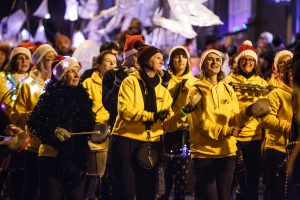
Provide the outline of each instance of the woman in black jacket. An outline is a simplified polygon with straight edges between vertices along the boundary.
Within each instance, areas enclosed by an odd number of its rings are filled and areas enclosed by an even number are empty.
[[[70,137],[70,132],[81,132],[92,131],[95,119],[92,109],[92,102],[89,98],[88,94],[79,82],[79,74],[80,66],[72,57],[59,62],[55,67],[53,71],[53,75],[58,81],[49,85],[41,96],[31,115],[28,125],[31,132],[40,138],[42,143],[39,149],[39,163],[40,191],[41,199],[48,200],[60,200],[64,194],[67,199],[78,200],[82,200],[87,166],[87,162],[89,149],[86,136],[81,135]],[[61,135],[59,140],[56,134],[59,127],[66,134]]]

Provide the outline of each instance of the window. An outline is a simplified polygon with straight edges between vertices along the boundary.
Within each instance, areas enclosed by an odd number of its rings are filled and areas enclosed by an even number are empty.
[[[229,26],[228,28],[229,32],[236,32],[247,28],[248,19],[251,17],[252,7],[252,0],[229,0]]]

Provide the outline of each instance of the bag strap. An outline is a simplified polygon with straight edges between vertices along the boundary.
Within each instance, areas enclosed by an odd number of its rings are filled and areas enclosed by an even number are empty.
[[[177,86],[174,93],[173,101],[172,106],[174,105],[177,100],[182,89],[187,81],[187,79],[183,79]]]
[[[145,102],[147,95],[146,96],[146,91],[143,81],[139,79],[137,79],[139,83],[143,98],[144,103]],[[151,126],[149,127],[145,124],[147,134],[147,138],[148,142],[150,142],[151,136]]]

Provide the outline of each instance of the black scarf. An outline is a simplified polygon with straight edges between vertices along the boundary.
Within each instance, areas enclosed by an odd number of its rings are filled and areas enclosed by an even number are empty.
[[[246,73],[242,70],[240,70],[240,74],[247,79],[248,79],[254,75],[256,74],[256,70],[254,68],[250,73]]]
[[[145,90],[146,94],[144,100],[144,106],[146,111],[152,112],[156,113],[157,111],[156,99],[155,88],[160,82],[160,79],[158,75],[157,74],[152,78],[150,78],[143,68],[139,72],[143,81],[144,81],[146,87]],[[152,126],[153,122],[146,122],[146,127],[148,130]]]

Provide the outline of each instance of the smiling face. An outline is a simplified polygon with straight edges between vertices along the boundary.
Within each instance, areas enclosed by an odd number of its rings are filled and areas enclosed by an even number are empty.
[[[163,55],[162,54],[158,52],[159,53],[154,54],[150,59],[148,62],[148,66],[154,71],[157,73],[160,73],[162,70],[162,66],[164,63],[163,59]]]
[[[277,68],[279,73],[282,74],[283,74],[283,73],[285,69],[285,65],[287,62],[287,61],[291,59],[291,56],[287,55],[284,55],[279,58]]]
[[[214,53],[209,53],[206,57],[203,64],[203,69],[205,72],[206,76],[212,76],[217,75],[220,71],[221,70],[222,58],[218,55]]]
[[[251,73],[254,68],[256,63],[255,59],[251,56],[247,56],[249,55],[245,56],[239,59],[239,66],[242,71],[247,74]]]
[[[65,74],[63,78],[64,83],[65,83],[70,86],[74,87],[78,85],[79,81],[79,75],[80,67],[73,67],[69,69],[65,72]]]

